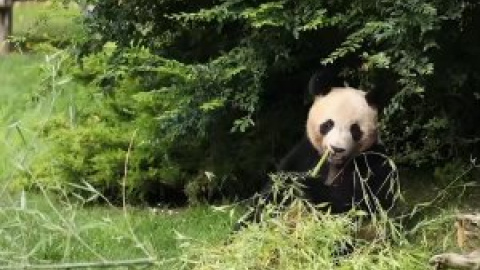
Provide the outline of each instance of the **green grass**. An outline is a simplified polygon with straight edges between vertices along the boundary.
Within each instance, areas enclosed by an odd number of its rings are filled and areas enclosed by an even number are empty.
[[[349,219],[328,216],[310,216],[289,227],[287,223],[274,219],[267,221],[267,226],[254,226],[232,237],[230,233],[231,225],[239,214],[217,211],[207,206],[189,207],[177,209],[155,209],[135,207],[128,207],[126,215],[122,208],[105,205],[84,204],[81,200],[64,196],[62,190],[23,193],[10,187],[19,187],[18,181],[29,173],[29,162],[46,146],[38,134],[43,122],[49,119],[52,112],[66,112],[73,97],[69,94],[78,91],[76,83],[67,83],[58,88],[42,92],[42,68],[55,66],[43,66],[45,57],[32,54],[27,55],[14,54],[0,58],[0,137],[2,141],[0,148],[0,265],[16,265],[28,263],[41,264],[87,261],[120,260],[147,257],[154,257],[159,263],[155,269],[175,269],[184,260],[186,266],[198,269],[263,269],[308,269],[323,266],[327,269],[336,268],[331,253],[335,240],[349,238]],[[395,269],[395,265],[408,269],[426,269],[427,258],[434,253],[455,248],[453,223],[455,213],[466,205],[478,207],[478,188],[471,187],[469,192],[463,193],[461,180],[457,186],[451,187],[450,194],[429,205],[427,210],[409,223],[396,242],[380,241],[370,245],[365,244],[343,262],[343,269]],[[44,42],[50,40],[68,40],[82,30],[75,20],[79,13],[75,8],[65,9],[45,3],[22,3],[15,6],[14,35],[27,37],[23,47],[30,48],[29,42]],[[414,173],[405,176],[408,183],[406,197],[408,207],[433,199],[442,189],[430,181],[431,175]]]
[[[83,34],[83,27],[81,21],[81,13],[79,8],[74,3],[66,6],[59,3],[61,1],[46,1],[44,2],[17,2],[14,7],[13,35],[14,46],[16,44],[17,49],[25,50],[38,50],[53,45],[57,47],[63,47],[71,43],[72,40],[79,37]]]
[[[40,76],[41,71],[40,66],[43,57],[31,55],[23,55],[13,54],[8,56],[4,56],[0,58],[0,79],[1,83],[0,100],[0,115],[3,119],[18,116],[17,113],[22,113],[25,109],[25,104],[28,103],[28,95],[38,88],[41,81]]]
[[[42,69],[45,57],[40,55],[30,54],[19,54],[13,53],[7,56],[0,57],[0,137],[3,141],[0,145],[0,179],[12,178],[13,171],[23,171],[27,173],[29,159],[33,158],[33,153],[43,146],[38,140],[38,132],[37,128],[48,116],[53,107],[52,103],[56,96],[45,97],[42,102],[33,102],[34,96],[33,94],[42,88]],[[78,19],[80,13],[78,8],[72,4],[67,7],[47,1],[48,2],[16,2],[13,11],[13,46],[20,52],[32,50],[50,52],[54,51],[53,46],[61,46],[82,33],[82,26]]]
[[[77,199],[64,197],[59,190],[44,193],[32,192],[23,193],[17,189],[11,189],[24,174],[28,174],[29,162],[45,145],[38,134],[41,123],[49,118],[49,112],[63,112],[68,106],[70,97],[60,88],[56,91],[41,91],[45,56],[12,54],[1,58],[0,63],[0,81],[2,82],[0,94],[0,136],[2,140],[0,147],[0,179],[2,186],[0,193],[0,267],[6,265],[16,266],[27,263],[40,264],[87,261],[122,260],[154,256],[159,264],[156,268],[161,269],[169,268],[174,262],[170,259],[178,257],[181,252],[178,239],[186,237],[210,243],[222,243],[230,231],[232,219],[228,213],[216,211],[207,206],[191,207],[170,210],[128,207],[127,217],[121,208],[106,205],[100,206],[86,206]],[[65,85],[73,91],[77,85],[69,83]],[[39,98],[35,93],[44,93]]]
[[[3,141],[0,145],[0,215],[0,267],[6,265],[20,265],[26,263],[43,264],[48,263],[131,259],[152,256],[159,262],[158,269],[168,269],[172,264],[171,259],[178,257],[181,252],[177,238],[190,238],[211,243],[222,243],[230,231],[232,218],[229,213],[215,211],[208,206],[190,207],[172,210],[166,209],[128,208],[127,217],[121,208],[108,206],[86,206],[78,201],[61,195],[61,191],[43,193],[31,192],[22,193],[18,182],[23,177],[28,177],[30,162],[46,146],[39,133],[42,123],[50,118],[51,112],[63,112],[68,108],[71,97],[69,93],[75,91],[76,85],[72,83],[65,84],[54,91],[40,91],[45,87],[43,69],[54,66],[43,66],[46,57],[33,54],[14,54],[0,58],[0,137]],[[67,9],[47,3],[26,3],[16,3],[14,10],[14,26],[13,33],[21,51],[33,49],[40,44],[51,42],[55,45],[68,41],[82,31],[77,19],[79,12],[75,7]]]
[[[345,237],[345,220],[327,217],[319,222],[317,218],[302,220],[292,234],[285,233],[285,224],[274,221],[267,227],[254,226],[233,238],[232,242],[227,243],[233,218],[226,212],[218,212],[206,206],[152,212],[149,208],[128,208],[126,217],[121,208],[106,206],[86,206],[77,200],[63,196],[61,190],[39,193],[27,193],[23,200],[20,191],[13,192],[5,188],[17,182],[20,176],[28,174],[29,162],[46,145],[38,135],[38,129],[42,122],[48,119],[51,111],[60,112],[69,106],[69,96],[64,94],[75,91],[76,84],[68,83],[55,91],[38,92],[41,88],[43,56],[13,54],[0,59],[1,98],[0,133],[4,142],[0,147],[2,189],[0,191],[0,265],[18,265],[23,263],[46,264],[50,263],[119,260],[147,257],[154,257],[159,263],[156,269],[177,269],[183,264],[178,260],[184,260],[186,266],[201,269],[251,268],[272,266],[273,270],[288,266],[311,267],[315,265],[332,266],[333,259],[330,255],[333,240]],[[431,210],[417,218],[409,227],[415,229],[414,233],[400,235],[400,245],[383,241],[373,246],[366,245],[345,261],[345,270],[361,264],[368,269],[380,261],[384,266],[376,269],[390,269],[396,263],[409,269],[421,269],[427,258],[434,253],[455,248],[453,222],[455,213],[465,200],[457,200],[448,204],[449,196],[431,206]],[[419,202],[431,200],[439,190],[437,186],[424,180],[430,176],[412,174],[407,195],[409,206]],[[44,93],[39,100],[31,101],[34,92]],[[307,255],[314,251],[318,252],[315,257]],[[459,185],[453,192],[462,191]],[[385,250],[379,256],[378,249]]]
[[[350,239],[349,219],[326,216],[314,216],[299,220],[292,228],[288,227],[288,222],[275,220],[267,221],[267,226],[254,226],[230,238],[230,231],[232,223],[238,215],[227,212],[218,212],[207,206],[157,210],[129,207],[126,216],[121,208],[105,205],[87,206],[76,199],[64,196],[62,190],[51,190],[45,194],[13,192],[5,188],[7,183],[15,182],[18,178],[14,172],[28,172],[28,161],[44,144],[36,135],[38,124],[48,118],[47,112],[58,107],[65,107],[67,95],[45,96],[41,100],[31,101],[32,93],[37,90],[41,81],[40,67],[43,57],[33,56],[12,55],[2,58],[0,65],[0,79],[4,84],[0,104],[3,109],[0,119],[0,135],[4,137],[0,157],[3,165],[0,175],[3,184],[0,192],[0,265],[44,264],[129,259],[152,257],[159,263],[154,269],[178,269],[182,267],[200,269],[314,269],[320,266],[333,270],[335,259],[330,255],[336,240]],[[413,232],[401,231],[396,243],[383,240],[371,244],[365,243],[351,256],[342,261],[343,269],[404,269],[425,269],[429,255],[447,250],[454,250],[454,214],[464,201],[445,202],[448,197],[440,203],[429,206],[434,210],[420,216],[408,229],[414,228]],[[409,182],[414,183],[407,194],[410,206],[419,202],[431,200],[433,192],[438,192],[438,187],[425,181],[428,175],[412,176]],[[22,141],[20,134],[24,134],[26,142]],[[14,122],[20,131],[13,127]],[[75,87],[74,83],[66,86]]]
[[[353,212],[342,215],[333,215],[318,212],[296,200],[293,205],[274,215],[263,216],[263,225],[255,224],[231,237],[228,245],[213,243],[198,243],[189,240],[185,241],[188,247],[181,255],[182,266],[197,270],[232,269],[276,269],[280,270],[311,269],[383,269],[387,270],[398,269],[429,269],[428,262],[431,256],[445,252],[464,252],[456,244],[456,229],[454,225],[458,212],[472,211],[470,201],[477,202],[480,195],[478,186],[468,186],[459,178],[445,187],[441,187],[430,180],[431,176],[421,174],[408,176],[419,183],[407,188],[404,214],[414,213],[411,210],[418,206],[419,212],[412,217],[407,217],[391,219],[381,215],[375,222],[368,222],[369,226],[373,224],[377,234],[373,237],[372,230],[365,234],[358,232],[354,225],[358,220]],[[336,257],[332,255],[340,243],[355,242],[355,249],[347,256]],[[279,210],[267,205],[267,211],[275,213]]]
[[[12,54],[0,58],[0,80],[1,84],[0,99],[0,136],[1,140],[0,147],[0,177],[3,183],[10,177],[14,170],[18,169],[22,162],[22,155],[25,155],[25,142],[20,135],[19,131],[23,131],[28,134],[32,123],[36,122],[34,116],[38,116],[31,101],[31,94],[38,89],[41,82],[41,69],[42,57],[30,55],[22,55]]]
[[[42,122],[49,119],[49,113],[66,111],[71,98],[67,93],[76,91],[77,84],[67,83],[56,89],[41,92],[43,57],[32,55],[12,55],[1,58],[0,65],[1,96],[0,133],[4,143],[0,145],[1,179],[0,201],[0,265],[42,264],[130,259],[152,257],[158,262],[156,269],[178,269],[182,267],[200,269],[297,269],[334,268],[334,259],[331,255],[336,240],[350,239],[349,219],[326,216],[314,216],[299,220],[291,229],[285,221],[272,219],[265,227],[256,225],[232,237],[230,231],[232,223],[238,215],[227,212],[218,212],[207,206],[157,210],[129,207],[126,216],[121,208],[105,205],[86,205],[77,199],[64,196],[62,190],[51,190],[45,193],[28,192],[24,197],[19,189],[14,192],[6,187],[14,186],[22,176],[28,174],[29,162],[45,145],[38,133]],[[455,250],[453,221],[455,213],[470,201],[478,201],[477,189],[471,187],[467,193],[462,192],[462,180],[452,187],[447,195],[432,204],[405,228],[401,228],[395,242],[380,240],[372,244],[364,243],[354,254],[343,261],[343,269],[393,269],[425,269],[428,257],[445,250]],[[418,203],[432,200],[443,188],[429,181],[429,174],[413,173],[402,176],[409,184],[406,195],[407,203],[410,208]],[[33,101],[33,93],[44,93]],[[43,68],[57,66],[50,64]]]
[[[209,207],[193,207],[173,210],[165,209],[158,209],[154,212],[150,209],[128,208],[127,218],[121,208],[101,206],[86,207],[67,200],[52,199],[51,204],[49,200],[53,197],[36,194],[27,194],[24,209],[19,209],[21,195],[7,196],[9,200],[3,203],[0,209],[0,245],[3,249],[0,253],[0,266],[5,264],[18,265],[25,259],[30,263],[67,262],[115,260],[155,257],[160,264],[159,269],[172,264],[167,260],[176,257],[180,254],[178,238],[180,234],[197,240],[212,243],[218,243],[224,240],[232,227],[228,213],[216,211]]]

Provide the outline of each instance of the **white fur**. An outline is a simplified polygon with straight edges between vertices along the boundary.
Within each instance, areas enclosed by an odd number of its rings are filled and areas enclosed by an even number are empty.
[[[354,156],[370,147],[377,141],[378,135],[378,113],[376,108],[370,106],[365,99],[365,92],[357,89],[346,87],[341,88],[333,88],[329,93],[324,96],[320,95],[316,97],[314,102],[311,107],[306,126],[308,138],[320,154],[326,149],[332,150],[332,146],[344,148],[344,152],[332,155],[330,161],[332,163],[341,164],[347,159]],[[350,128],[353,123],[358,124],[363,133],[361,139],[357,142],[353,140]],[[329,119],[334,122],[334,126],[324,137],[320,132],[320,125]]]

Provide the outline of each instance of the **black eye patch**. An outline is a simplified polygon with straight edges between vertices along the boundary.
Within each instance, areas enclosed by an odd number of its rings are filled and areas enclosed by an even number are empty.
[[[354,141],[358,141],[362,138],[363,134],[363,133],[358,124],[354,123],[356,124],[352,124],[350,128],[350,131],[352,135],[352,137]]]
[[[322,135],[326,135],[334,126],[334,122],[330,119],[328,119],[328,120],[321,124],[320,127],[320,132]]]

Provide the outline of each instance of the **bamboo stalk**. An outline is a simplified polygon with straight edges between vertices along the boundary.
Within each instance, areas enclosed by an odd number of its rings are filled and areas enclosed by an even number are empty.
[[[311,172],[310,176],[314,178],[318,177],[319,172],[326,160],[330,153],[328,149],[326,150],[325,150],[321,158],[315,167]]]
[[[69,269],[92,268],[108,268],[129,266],[140,265],[153,265],[155,262],[155,260],[151,258],[141,258],[139,259],[123,260],[109,261],[87,262],[68,263],[54,264],[26,264],[6,266],[0,266],[0,270],[15,269],[61,269]]]

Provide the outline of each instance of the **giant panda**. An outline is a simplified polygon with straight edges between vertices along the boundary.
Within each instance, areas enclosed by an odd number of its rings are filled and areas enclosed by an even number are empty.
[[[391,209],[398,194],[398,182],[397,172],[394,165],[385,154],[385,149],[380,140],[378,116],[379,112],[379,90],[366,92],[356,88],[342,86],[335,80],[331,79],[331,74],[326,75],[324,70],[314,74],[309,81],[309,89],[314,98],[307,117],[305,135],[280,162],[278,168],[280,172],[294,173],[302,175],[302,197],[315,205],[325,205],[331,213],[341,213],[349,211],[353,208],[362,210],[371,215],[382,209],[387,210]],[[235,231],[253,221],[259,222],[261,209],[259,202],[267,203],[272,202],[273,193],[271,180],[263,189],[253,204],[253,210],[246,214],[235,226]],[[318,178],[311,177],[307,172],[311,171],[319,161],[322,154],[328,150],[330,154],[326,163],[322,166]]]

